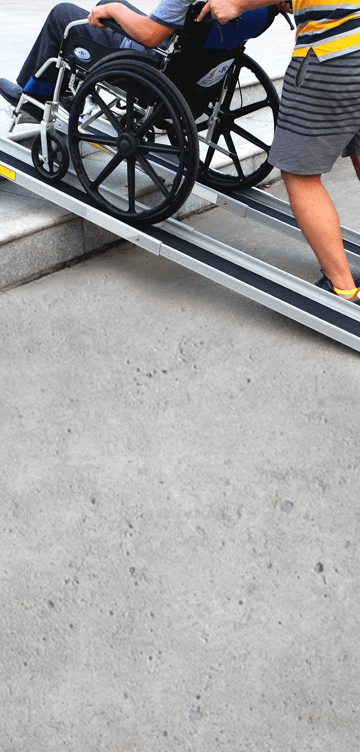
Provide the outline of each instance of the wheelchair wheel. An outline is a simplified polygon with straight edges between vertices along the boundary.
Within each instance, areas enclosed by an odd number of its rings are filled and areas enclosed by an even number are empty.
[[[197,130],[190,109],[176,87],[159,71],[139,61],[124,58],[113,63],[105,63],[88,76],[78,90],[71,110],[69,122],[69,149],[78,178],[96,206],[118,218],[138,225],[160,222],[176,212],[190,194],[197,175],[199,158]]]
[[[211,137],[212,146],[201,146],[199,181],[225,193],[230,193],[252,187],[265,179],[272,169],[267,160],[273,138],[278,113],[279,99],[275,87],[263,69],[251,58],[244,54],[232,66],[228,74],[226,95],[218,113],[215,128]],[[213,115],[214,106],[211,102],[205,109],[204,113],[196,122],[199,133],[207,130],[209,118]],[[248,86],[250,80],[253,85]]]
[[[31,151],[32,159],[35,168],[41,177],[49,181],[56,181],[64,177],[69,167],[69,153],[65,142],[57,133],[48,131],[47,135],[48,161],[45,165],[42,155],[42,147],[40,134],[35,137],[32,143],[32,147]]]

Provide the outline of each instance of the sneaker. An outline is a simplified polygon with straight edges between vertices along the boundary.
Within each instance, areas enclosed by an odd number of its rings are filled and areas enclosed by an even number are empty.
[[[329,278],[323,273],[323,277],[319,281],[315,283],[316,286],[329,292],[336,295],[344,300],[360,305],[360,277],[353,281],[355,285],[354,292],[352,289],[347,297],[347,294],[342,295],[338,294],[333,284]]]
[[[20,97],[23,92],[23,90],[20,86],[2,78],[0,81],[0,94],[12,105],[16,106]]]

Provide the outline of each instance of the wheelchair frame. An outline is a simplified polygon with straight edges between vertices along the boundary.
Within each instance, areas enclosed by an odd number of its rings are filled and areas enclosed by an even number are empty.
[[[53,99],[43,104],[29,94],[23,93],[14,111],[10,131],[20,122],[24,105],[29,104],[42,110],[40,130],[32,145],[33,164],[43,180],[54,182],[64,177],[70,164],[69,151],[79,180],[96,205],[116,217],[140,224],[156,223],[176,213],[190,194],[196,180],[231,196],[264,180],[272,169],[267,160],[278,110],[278,95],[272,82],[260,66],[244,53],[245,43],[239,46],[217,88],[216,98],[208,102],[200,116],[195,117],[182,94],[166,74],[170,61],[181,49],[181,32],[173,36],[167,49],[156,48],[157,57],[128,50],[111,51],[86,70],[81,59],[74,68],[73,60],[66,59],[63,52],[71,30],[88,22],[86,18],[70,23],[66,28],[58,57],[47,60],[34,76],[40,78],[50,66],[55,64],[58,70]],[[132,104],[133,135],[127,127],[128,107],[117,109],[116,117],[122,119],[121,131],[114,135],[114,121],[106,104],[100,118],[92,106],[86,111],[87,103],[96,97],[99,87],[126,103],[127,91],[117,84],[126,81],[131,89],[138,86],[141,77],[154,98],[162,96],[160,109],[168,109],[157,124],[152,121],[154,105],[141,106],[141,100]],[[118,186],[109,190],[86,172],[85,158],[79,153],[87,142],[103,154],[109,153],[109,161],[117,167],[126,161],[128,189],[127,206],[123,198],[114,200],[114,193],[120,191]],[[271,112],[270,138],[268,144],[243,126],[244,119],[265,111]],[[239,78],[243,71],[252,74],[261,93],[255,102],[245,102]],[[244,138],[257,153],[249,173],[245,172],[237,153],[236,139]],[[61,100],[61,92],[66,74],[69,78],[68,87],[74,99],[69,115]],[[145,118],[151,125],[139,148],[146,152],[146,160],[133,151]],[[80,139],[87,127],[94,131],[94,137]],[[227,166],[216,167],[219,155],[228,162]],[[170,144],[159,145],[165,133]],[[206,152],[199,163],[199,146]],[[152,191],[142,185],[145,175]],[[110,22],[111,28],[123,32],[117,24]],[[109,168],[105,165],[100,173],[105,175]],[[69,146],[65,142],[60,133],[67,135]],[[79,47],[87,44],[79,37]],[[140,190],[136,189],[136,178],[140,184]]]

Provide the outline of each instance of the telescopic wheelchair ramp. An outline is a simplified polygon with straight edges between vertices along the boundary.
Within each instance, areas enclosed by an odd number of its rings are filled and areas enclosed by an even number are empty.
[[[172,260],[261,304],[335,340],[360,352],[360,308],[326,292],[306,282],[195,230],[174,219],[168,219],[155,226],[138,228],[116,218],[93,206],[91,199],[81,188],[75,174],[70,170],[62,181],[52,184],[41,179],[34,169],[28,149],[8,138],[0,138],[0,176],[7,178],[83,218],[144,249]],[[293,237],[304,240],[287,203],[266,194],[256,188],[230,196],[196,182],[193,190],[194,194],[241,217],[252,219]],[[343,228],[344,244],[350,260],[360,262],[360,234]]]

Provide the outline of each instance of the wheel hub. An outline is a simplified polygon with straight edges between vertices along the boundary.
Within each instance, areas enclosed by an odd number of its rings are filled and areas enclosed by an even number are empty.
[[[122,157],[130,157],[135,155],[138,149],[139,143],[137,137],[130,133],[123,133],[118,137],[117,142],[117,149],[119,153]]]

